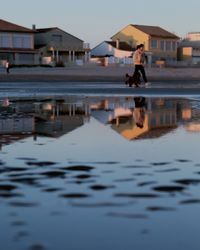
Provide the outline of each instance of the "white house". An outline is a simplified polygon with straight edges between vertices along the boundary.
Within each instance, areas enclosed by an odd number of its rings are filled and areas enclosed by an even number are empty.
[[[94,58],[108,58],[108,64],[117,63],[132,64],[133,62],[133,57],[134,49],[129,45],[125,42],[113,41],[104,41],[91,50],[91,57]]]

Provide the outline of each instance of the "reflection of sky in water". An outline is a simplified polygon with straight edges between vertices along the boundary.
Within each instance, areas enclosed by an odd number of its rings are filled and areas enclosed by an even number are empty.
[[[3,249],[51,249],[90,250],[114,249],[118,250],[131,249],[141,250],[145,249],[164,250],[172,249],[195,250],[199,249],[199,207],[200,201],[199,191],[200,177],[198,148],[200,139],[200,133],[188,132],[183,123],[163,136],[152,139],[127,140],[111,128],[111,125],[105,125],[92,117],[88,123],[58,138],[38,137],[36,141],[31,137],[3,147],[0,156],[5,165],[0,166],[4,171],[0,174],[0,204],[1,228],[0,239]],[[3,185],[14,185],[15,189],[11,192],[6,190],[5,194],[14,194],[13,197],[3,197]],[[47,166],[26,165],[27,162],[43,162],[46,161],[57,164]],[[66,168],[72,166],[90,166],[91,169],[74,170]],[[9,167],[25,168],[25,171],[8,171]]]

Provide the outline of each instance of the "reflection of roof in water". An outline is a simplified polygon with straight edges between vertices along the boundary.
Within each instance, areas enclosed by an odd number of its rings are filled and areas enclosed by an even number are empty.
[[[160,126],[151,128],[149,125],[148,120],[146,115],[145,117],[143,127],[144,128],[140,128],[135,125],[134,121],[130,122],[131,121],[124,121],[124,123],[119,122],[121,123],[119,125],[115,124],[113,124],[112,123],[111,128],[117,132],[125,138],[129,140],[139,139],[152,138],[157,138],[162,136],[168,133],[178,126],[174,124],[170,126]]]
[[[169,133],[174,130],[177,126],[172,127],[158,128],[156,128],[152,129],[146,132],[135,138],[133,139],[151,139],[160,137],[165,135]]]
[[[45,121],[38,121],[36,124],[36,132],[39,136],[40,135],[51,137],[59,137],[70,132],[83,125],[84,125],[84,117],[81,115],[78,115],[74,116],[59,116],[59,118],[52,121],[53,120]]]

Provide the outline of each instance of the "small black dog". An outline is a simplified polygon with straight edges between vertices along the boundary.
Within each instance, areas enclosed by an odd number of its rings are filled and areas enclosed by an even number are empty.
[[[135,87],[139,87],[139,86],[141,83],[141,76],[139,72],[136,73],[131,76],[127,73],[125,76],[125,84],[129,86],[129,87],[133,87],[132,86],[134,83]]]

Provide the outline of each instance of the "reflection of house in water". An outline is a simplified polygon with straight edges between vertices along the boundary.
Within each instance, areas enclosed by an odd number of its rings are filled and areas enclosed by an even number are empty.
[[[35,127],[34,118],[32,114],[26,114],[21,112],[17,113],[15,107],[12,105],[8,104],[8,106],[0,106],[0,134],[8,134],[33,133],[35,129]]]
[[[79,102],[46,102],[44,103],[37,103],[35,104],[36,114],[36,133],[42,135],[57,137],[61,136],[67,133],[72,131],[77,128],[83,125],[87,119],[88,118],[89,110],[85,103]]]
[[[0,116],[0,134],[11,134],[26,133],[30,133],[34,132],[35,128],[34,123],[34,117],[28,116],[22,116],[24,115],[18,116],[11,116],[11,115],[6,117],[4,116]]]
[[[9,135],[14,134],[16,138],[17,134],[20,139],[21,135],[30,134],[34,134],[34,140],[36,135],[40,135],[53,136],[57,137],[67,133],[83,125],[88,118],[89,111],[88,104],[81,102],[74,101],[69,102],[52,100],[46,101],[21,101],[12,102],[13,103],[6,107],[1,107],[0,114],[0,130],[1,138],[5,143],[5,138],[9,138],[8,134]],[[3,139],[2,135],[8,135]]]
[[[195,130],[199,129],[198,123],[200,115],[200,109],[198,101],[184,99],[154,98],[146,98],[145,103],[145,116],[144,123],[142,128],[136,127],[134,114],[136,97],[109,97],[105,99],[98,97],[83,98],[79,97],[69,97],[67,98],[50,99],[24,100],[6,102],[6,107],[0,104],[0,143],[4,145],[15,141],[16,140],[22,139],[26,136],[34,135],[34,139],[39,135],[58,137],[63,135],[83,125],[88,122],[91,115],[102,123],[107,124],[111,124],[111,128],[129,140],[139,138],[149,138],[158,137],[168,132],[180,124],[191,125],[186,129]]]
[[[116,98],[118,97],[115,98],[105,99],[98,102],[90,105],[91,113],[92,116],[101,122],[105,124],[113,121],[114,120],[118,119],[117,121],[122,120],[132,115],[132,113],[131,109],[133,109],[134,105],[134,99],[128,97],[124,99],[122,98]]]
[[[186,124],[186,130],[190,132],[200,132],[200,103],[198,99],[197,100],[193,100],[192,104],[192,108],[190,108],[191,117],[190,118]]]
[[[164,134],[168,133],[172,129],[176,127],[177,122],[176,111],[176,107],[174,102],[166,100],[158,99],[148,99],[146,108],[144,121],[143,128],[140,128],[135,125],[135,122],[133,116],[129,119],[126,123],[117,125],[118,124],[112,124],[112,128],[129,140],[139,138],[150,138],[159,137]]]
[[[30,115],[20,114],[16,114],[14,109],[11,108],[13,107],[0,107],[0,145],[6,145],[25,138],[30,136],[35,130],[35,126],[34,117]]]
[[[129,98],[128,105],[124,103],[123,108],[116,105],[113,109],[103,113],[103,111],[100,112],[96,111],[92,111],[92,115],[99,120],[104,123],[110,123],[112,128],[113,129],[129,140],[139,138],[147,138],[158,137],[168,132],[172,129],[176,127],[177,123],[176,107],[176,103],[174,101],[167,99],[158,99],[160,98],[152,99],[148,98],[146,101],[145,114],[143,128],[136,127],[134,116],[133,117],[134,101],[132,97],[132,102]]]
[[[77,128],[83,125],[84,125],[84,118],[82,115],[70,116],[63,115],[63,116],[56,117],[55,119],[45,120],[37,120],[36,123],[36,134],[41,135],[57,137],[61,136],[67,133],[72,131]]]

